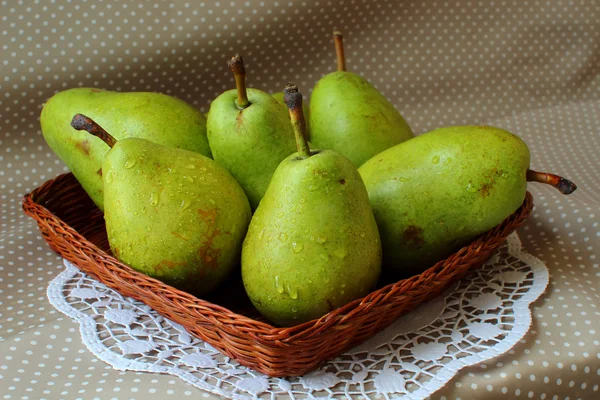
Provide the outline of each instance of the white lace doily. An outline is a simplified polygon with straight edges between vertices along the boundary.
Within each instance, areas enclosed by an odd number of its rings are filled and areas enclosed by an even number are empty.
[[[162,317],[143,303],[121,295],[86,275],[65,260],[66,269],[49,284],[48,293],[49,301],[60,311],[79,322],[83,342],[98,357],[117,369],[172,374],[204,390],[235,399],[257,398],[274,399],[280,395],[294,399],[352,397],[421,399],[430,395],[447,383],[461,368],[476,364],[506,352],[524,336],[531,324],[529,305],[543,293],[548,282],[547,267],[536,258],[523,252],[518,236],[512,233],[507,242],[486,265],[472,273],[443,295],[402,317],[381,333],[303,377],[283,379],[271,378],[252,370],[221,354],[211,346],[189,335],[181,326]]]

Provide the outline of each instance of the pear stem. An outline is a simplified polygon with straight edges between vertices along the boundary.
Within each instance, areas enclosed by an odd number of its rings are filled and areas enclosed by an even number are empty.
[[[101,139],[111,148],[116,144],[117,140],[111,135],[107,132],[97,123],[90,118],[82,114],[76,114],[73,118],[71,122],[71,126],[75,129],[79,131],[84,130],[93,135]]]
[[[284,89],[284,100],[289,110],[291,120],[296,140],[297,149],[301,158],[307,158],[311,156],[310,149],[306,137],[306,123],[303,111],[302,102],[302,95],[295,84],[288,83]]]
[[[346,71],[345,57],[344,53],[343,40],[343,34],[339,31],[334,31],[333,35],[336,52],[337,64],[337,71]]]
[[[250,104],[247,96],[246,79],[245,67],[243,59],[239,54],[235,54],[228,63],[229,68],[233,72],[236,84],[237,90],[237,96],[236,105],[239,109],[243,109],[247,108]]]
[[[548,184],[558,189],[561,193],[566,195],[570,194],[576,190],[577,188],[576,184],[569,180],[560,176],[554,174],[539,172],[529,169],[528,168],[526,175],[527,181],[538,182]]]

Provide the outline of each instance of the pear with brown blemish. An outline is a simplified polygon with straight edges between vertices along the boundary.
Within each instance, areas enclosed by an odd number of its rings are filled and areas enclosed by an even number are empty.
[[[246,193],[253,210],[257,207],[267,188],[274,172],[280,162],[295,151],[294,135],[287,111],[268,93],[256,89],[246,88],[244,63],[241,56],[237,55],[231,59],[229,65],[235,77],[237,89],[224,92],[211,103],[207,124],[207,133],[214,160],[225,168],[234,176]]]
[[[356,168],[347,158],[332,150],[311,150],[305,138],[305,123],[302,114],[302,98],[295,85],[287,85],[285,98],[289,108],[299,150],[282,161],[274,174],[266,194],[254,214],[243,246],[242,259],[242,277],[247,294],[257,309],[268,319],[279,325],[294,325],[322,316],[330,311],[367,294],[377,282],[381,266],[381,244],[376,224],[364,184]]]
[[[503,129],[487,126],[456,126],[437,129],[393,147],[375,156],[361,166],[359,171],[365,183],[378,225],[383,244],[383,269],[397,276],[405,276],[419,273],[466,245],[479,235],[493,228],[517,210],[525,198],[528,180],[551,184],[567,195],[577,188],[571,181],[554,175],[530,170],[530,155],[528,147],[521,138]]]
[[[180,149],[168,148],[140,138],[126,138],[117,141],[92,120],[82,115],[76,115],[71,122],[74,129],[86,131],[100,138],[111,147],[102,164],[106,229],[111,250],[116,257],[136,270],[163,281],[173,286],[195,294],[205,294],[212,290],[227,278],[239,263],[241,248],[251,216],[248,200],[240,186],[230,174],[212,160],[198,153]]]
[[[159,93],[141,92],[115,92],[93,88],[74,88],[57,93],[47,101],[42,110],[40,117],[41,130],[48,145],[57,154],[70,170],[97,206],[103,210],[103,194],[101,165],[108,149],[102,141],[84,133],[74,131],[70,125],[73,115],[79,113],[89,115],[120,139],[128,137],[140,137],[164,146],[189,150],[211,157],[206,131],[206,120],[202,114],[192,106],[177,98]]]

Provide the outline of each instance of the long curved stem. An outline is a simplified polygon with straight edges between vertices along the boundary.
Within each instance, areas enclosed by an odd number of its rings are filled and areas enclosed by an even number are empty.
[[[557,189],[563,194],[569,195],[577,189],[576,184],[568,179],[562,177],[554,174],[547,173],[534,171],[535,170],[528,169],[526,175],[528,181],[538,182],[551,185]]]
[[[303,113],[302,100],[302,95],[295,84],[288,83],[284,89],[284,100],[288,108],[295,135],[297,148],[299,155],[303,158],[307,158],[311,156],[310,149],[306,137],[306,121]]]
[[[71,126],[75,129],[79,131],[83,130],[99,138],[105,142],[108,146],[112,148],[116,144],[117,140],[111,135],[103,129],[100,125],[90,118],[82,114],[76,114],[73,118],[71,122]]]

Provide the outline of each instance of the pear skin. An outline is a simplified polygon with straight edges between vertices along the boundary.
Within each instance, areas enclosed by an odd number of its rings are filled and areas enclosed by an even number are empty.
[[[228,277],[239,264],[241,248],[251,216],[249,203],[242,189],[231,175],[212,160],[196,152],[162,146],[142,138],[126,138],[116,141],[105,158],[103,165],[104,196],[106,229],[111,250],[116,257],[134,269],[183,290],[199,295],[205,294],[213,290]]]
[[[309,122],[312,144],[319,148],[334,149],[351,160],[354,165],[358,167],[378,153],[413,137],[413,133],[406,121],[388,100],[364,78],[350,72],[339,71],[328,74],[318,81],[311,96]]]
[[[77,113],[87,114],[115,135],[117,139],[129,137],[140,137],[168,147],[187,149],[210,157],[211,153],[206,135],[206,121],[201,113],[183,101],[163,94],[140,92],[121,93],[91,88],[76,88],[63,91],[55,95],[46,102],[41,113],[40,122],[43,135],[49,146],[63,161],[98,207],[103,210],[102,163],[109,149],[101,140],[83,132],[76,132],[70,125],[73,115]]]
[[[252,209],[256,208],[267,189],[273,173],[281,161],[295,151],[294,135],[287,111],[268,93],[255,89],[245,87],[245,72],[243,68],[243,61],[240,56],[234,56],[230,65],[236,77],[237,90],[225,91],[211,103],[207,124],[208,137],[214,159],[234,176],[244,190],[250,202]],[[241,107],[240,102],[245,103]]]
[[[350,161],[332,150],[313,151],[311,157],[304,160],[293,154],[281,163],[274,175],[268,190],[254,214],[244,243],[242,257],[242,276],[247,293],[255,306],[266,318],[280,325],[293,325],[316,318],[355,299],[366,295],[375,285],[380,274],[381,255],[380,240],[363,182]]]
[[[414,136],[411,129],[403,117],[387,99],[372,85],[365,79],[353,73],[346,71],[340,34],[337,31],[334,35],[338,60],[338,71],[330,73],[318,81],[311,95],[308,121],[311,143],[318,148],[335,150],[348,158],[358,167],[375,155]]]
[[[381,266],[381,246],[377,228],[364,185],[354,165],[346,158],[332,150],[309,150],[304,137],[304,143],[297,152],[282,161],[274,174],[266,193],[254,214],[243,246],[242,257],[242,276],[245,288],[255,307],[268,319],[279,325],[290,326],[320,317],[330,311],[367,294],[377,282]]]
[[[385,270],[399,276],[417,274],[469,243],[476,237],[499,224],[518,209],[525,198],[530,155],[527,145],[517,136],[505,130],[487,126],[457,126],[437,129],[391,148],[377,155],[361,166],[359,171],[365,183],[383,243],[383,262]]]

